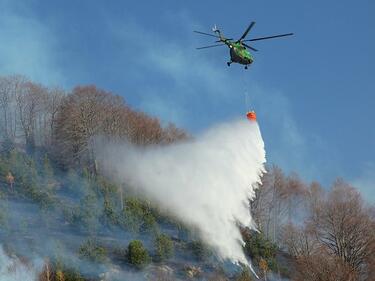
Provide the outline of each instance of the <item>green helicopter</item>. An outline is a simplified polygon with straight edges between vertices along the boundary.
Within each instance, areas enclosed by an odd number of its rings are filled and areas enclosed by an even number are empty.
[[[214,37],[218,39],[216,42],[221,44],[218,44],[207,46],[197,48],[198,50],[221,46],[228,46],[230,50],[230,61],[226,62],[229,67],[232,63],[237,63],[245,65],[245,69],[248,69],[248,66],[253,63],[254,59],[253,56],[248,49],[255,51],[259,51],[243,42],[250,42],[263,40],[282,37],[294,35],[291,33],[283,34],[264,37],[249,39],[245,39],[249,32],[256,23],[252,21],[241,37],[237,40],[233,42],[233,38],[228,38],[224,37],[222,33],[216,26],[212,28],[213,34],[206,33],[199,31],[193,31],[196,33]]]

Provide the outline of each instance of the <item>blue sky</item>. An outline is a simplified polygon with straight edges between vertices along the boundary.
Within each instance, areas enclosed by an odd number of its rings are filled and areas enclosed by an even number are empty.
[[[316,179],[328,185],[338,176],[360,186],[368,198],[375,198],[375,128],[374,124],[375,92],[375,29],[375,3],[369,0],[351,1],[299,1],[295,0],[277,1],[213,1],[111,1],[68,0],[64,1],[31,0],[27,1],[0,0],[0,75],[17,73],[25,75],[36,81],[49,85],[60,85],[67,89],[79,84],[93,84],[122,96],[134,107],[159,117],[165,122],[171,121],[195,134],[216,123],[240,117],[250,108],[257,111],[269,162],[278,164],[287,171],[295,171],[307,180]],[[249,37],[295,32],[295,37],[256,42],[252,45],[261,51],[255,54],[255,62],[247,72],[239,65],[226,66],[228,51],[225,47],[198,51],[194,47],[211,44],[211,38],[191,33],[196,29],[208,32],[215,23],[229,36],[239,37],[251,20],[257,21]]]

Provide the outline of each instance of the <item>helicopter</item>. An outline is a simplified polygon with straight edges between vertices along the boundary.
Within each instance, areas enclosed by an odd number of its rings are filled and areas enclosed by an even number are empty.
[[[228,46],[230,50],[230,61],[226,63],[229,67],[233,63],[237,63],[245,65],[245,69],[248,69],[248,66],[253,63],[254,59],[252,54],[247,50],[247,48],[253,51],[258,51],[258,50],[243,42],[250,42],[263,40],[282,37],[289,36],[293,35],[295,33],[289,33],[270,36],[250,39],[245,39],[248,34],[255,24],[254,20],[247,28],[241,37],[236,41],[232,38],[226,38],[219,29],[215,25],[212,29],[214,34],[211,34],[199,31],[193,31],[196,33],[217,38],[218,40],[214,42],[221,44],[212,45],[196,48],[198,50],[216,47],[223,46]]]

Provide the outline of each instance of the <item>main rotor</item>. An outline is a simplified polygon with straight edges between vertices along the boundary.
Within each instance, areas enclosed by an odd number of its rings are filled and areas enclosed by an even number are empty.
[[[290,33],[274,35],[270,36],[256,38],[250,39],[245,39],[255,24],[253,20],[249,25],[245,31],[240,38],[235,41],[231,41],[233,40],[233,38],[229,38],[229,39],[224,37],[221,32],[216,26],[216,24],[212,30],[214,34],[211,34],[199,31],[193,31],[196,33],[208,36],[214,37],[220,40],[215,41],[215,43],[221,43],[197,48],[198,49],[205,49],[209,48],[222,46],[227,45],[231,48],[233,43],[235,43],[240,44],[253,51],[258,51],[258,50],[248,44],[244,43],[245,42],[250,42],[263,40],[289,36],[293,35],[295,33]]]

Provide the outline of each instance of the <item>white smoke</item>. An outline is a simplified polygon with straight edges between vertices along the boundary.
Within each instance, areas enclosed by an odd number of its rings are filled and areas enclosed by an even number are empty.
[[[33,266],[26,264],[22,262],[16,257],[10,257],[4,253],[4,252],[0,244],[0,281],[35,281],[37,277],[37,272]]]
[[[120,182],[134,187],[148,199],[158,204],[186,223],[198,229],[203,240],[214,249],[219,258],[228,259],[234,262],[248,263],[242,249],[243,241],[238,227],[238,223],[244,226],[255,227],[249,211],[249,199],[254,198],[254,191],[260,182],[260,177],[264,171],[265,155],[264,144],[257,123],[246,120],[238,120],[214,127],[192,141],[166,146],[147,147],[142,149],[128,144],[108,143],[98,149],[98,157],[105,172]]]

